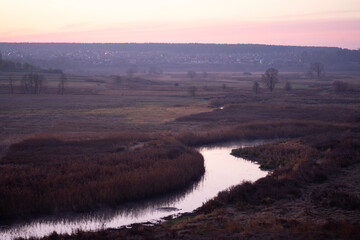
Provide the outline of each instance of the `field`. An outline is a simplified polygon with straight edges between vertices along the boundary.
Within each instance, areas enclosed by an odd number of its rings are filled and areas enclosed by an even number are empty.
[[[4,173],[0,178],[2,195],[0,204],[1,220],[5,222],[68,211],[86,211],[97,208],[115,206],[119,203],[161,194],[183,188],[201,176],[204,172],[202,157],[191,147],[211,143],[223,142],[232,140],[281,138],[290,140],[249,149],[234,151],[235,155],[244,156],[261,163],[262,167],[276,169],[271,176],[252,184],[244,184],[222,193],[191,215],[150,229],[138,225],[131,230],[106,231],[98,233],[79,233],[73,236],[51,236],[51,239],[104,238],[126,237],[136,239],[149,237],[166,238],[205,239],[210,236],[229,237],[246,237],[282,236],[304,238],[319,236],[330,228],[328,238],[339,238],[354,237],[339,232],[358,227],[358,219],[349,217],[359,213],[358,192],[351,194],[349,190],[330,193],[326,189],[338,182],[346,186],[353,180],[358,182],[358,173],[348,168],[358,168],[359,156],[360,98],[360,73],[328,73],[320,79],[310,78],[303,73],[280,73],[280,80],[272,93],[261,84],[258,93],[253,92],[254,81],[261,81],[261,73],[210,73],[191,78],[184,73],[166,73],[158,75],[137,74],[133,76],[67,76],[64,94],[57,94],[60,76],[55,74],[45,74],[45,90],[39,94],[22,94],[21,75],[17,73],[0,73],[0,148],[1,152],[0,171]],[[312,211],[313,206],[322,206],[328,211],[334,207],[340,215],[332,215],[337,222],[326,221],[322,216],[307,218],[297,212]],[[337,198],[341,194],[355,203],[349,211]],[[292,203],[299,204],[286,216],[279,213]],[[149,188],[144,184],[149,178],[157,188]],[[344,172],[350,172],[346,179],[336,179]],[[345,89],[336,87],[336,81],[347,85]],[[8,84],[10,75],[13,80],[13,92]],[[37,199],[36,204],[30,204],[29,198]],[[290,90],[285,88],[286,82],[291,84]],[[339,224],[339,228],[334,230],[332,224]],[[137,186],[131,189],[127,188],[130,184]],[[250,216],[251,221],[245,219],[244,215]],[[306,199],[307,206],[299,199]],[[179,176],[173,178],[175,171]],[[312,193],[318,188],[318,194]]]
[[[359,100],[358,96],[360,75],[352,74],[329,73],[325,79],[309,79],[303,74],[283,73],[273,94],[262,87],[257,95],[252,90],[253,82],[261,79],[261,73],[254,73],[250,76],[239,73],[209,73],[206,78],[199,77],[191,80],[183,73],[164,74],[159,76],[138,75],[133,79],[122,76],[68,76],[64,95],[56,95],[59,76],[52,74],[45,75],[46,87],[43,94],[21,94],[21,77],[19,73],[12,74],[14,89],[15,94],[9,94],[9,73],[0,73],[0,100],[1,136],[0,143],[1,149],[5,149],[10,144],[33,134],[61,133],[65,134],[84,134],[140,130],[141,131],[173,130],[178,131],[194,129],[199,130],[209,130],[208,126],[220,120],[223,126],[252,121],[266,121],[295,119],[302,120],[320,120],[326,122],[353,122],[357,116]],[[349,83],[349,90],[345,93],[338,93],[334,91],[332,85],[334,81],[343,81]],[[293,89],[289,92],[283,89],[285,81],[289,81]],[[196,89],[195,95],[191,96],[188,89],[194,85]],[[333,114],[334,111],[345,111],[340,114]],[[218,107],[224,107],[220,114]]]

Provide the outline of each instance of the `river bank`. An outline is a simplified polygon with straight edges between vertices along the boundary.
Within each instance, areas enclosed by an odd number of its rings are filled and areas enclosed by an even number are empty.
[[[204,164],[206,171],[203,177],[185,190],[171,194],[138,202],[129,203],[120,205],[117,209],[109,209],[87,214],[73,214],[69,216],[53,216],[19,224],[0,230],[0,237],[3,239],[12,239],[18,237],[42,237],[50,234],[55,231],[58,234],[70,234],[78,230],[87,231],[95,231],[107,228],[118,228],[122,226],[143,222],[147,222],[147,225],[163,221],[162,219],[170,214],[175,215],[191,212],[195,209],[201,207],[203,203],[216,196],[218,192],[222,191],[243,181],[254,181],[267,175],[267,171],[263,171],[259,169],[259,165],[243,159],[236,158],[229,154],[233,148],[254,146],[264,143],[265,141],[258,140],[256,141],[248,141],[215,145],[198,148],[198,150],[204,158]]]
[[[316,149],[320,153],[319,158],[299,159],[289,166],[276,169],[273,174],[259,180],[252,184],[244,183],[220,194],[214,199],[208,202],[195,212],[153,227],[141,225],[133,225],[131,229],[126,228],[103,230],[95,233],[87,232],[79,232],[71,236],[54,234],[44,239],[358,239],[360,235],[360,191],[358,187],[360,182],[360,136],[356,134],[344,134],[346,135],[323,138],[319,136],[312,139],[304,138],[308,145]]]

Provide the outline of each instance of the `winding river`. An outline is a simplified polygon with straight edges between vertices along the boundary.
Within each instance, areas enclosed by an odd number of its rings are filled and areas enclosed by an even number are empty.
[[[48,217],[34,220],[29,222],[0,227],[0,239],[9,240],[20,237],[26,238],[33,237],[42,237],[50,234],[55,231],[59,234],[64,233],[72,233],[79,229],[86,231],[92,231],[109,228],[117,228],[135,223],[144,223],[151,224],[159,222],[163,218],[170,215],[177,215],[186,212],[190,212],[199,207],[208,200],[216,196],[218,192],[226,189],[243,181],[254,181],[267,175],[267,171],[261,171],[258,164],[239,158],[233,157],[230,153],[232,149],[247,146],[253,146],[264,142],[265,141],[254,141],[231,143],[226,144],[202,147],[197,150],[204,156],[206,172],[203,177],[197,182],[184,191],[163,196],[159,198],[154,198],[144,201],[134,203],[124,204],[120,207],[116,209],[107,209],[95,212],[84,214],[68,215]]]

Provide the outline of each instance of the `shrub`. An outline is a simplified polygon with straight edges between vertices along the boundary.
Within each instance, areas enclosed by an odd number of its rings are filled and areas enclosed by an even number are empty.
[[[346,92],[348,89],[348,83],[341,81],[334,81],[332,85],[335,92]]]

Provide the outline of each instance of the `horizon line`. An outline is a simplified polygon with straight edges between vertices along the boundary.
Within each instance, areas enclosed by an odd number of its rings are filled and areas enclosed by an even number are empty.
[[[315,48],[334,48],[352,50],[356,51],[360,51],[360,48],[356,49],[345,48],[333,46],[329,46],[303,45],[287,45],[273,44],[251,43],[215,43],[207,42],[209,43],[193,42],[188,42],[184,43],[178,42],[25,42],[27,41],[21,42],[17,42],[13,41],[15,42],[0,42],[0,44],[4,43],[11,44],[162,44],[185,45],[189,44],[208,45],[256,45],[269,46],[290,47],[294,47]]]

